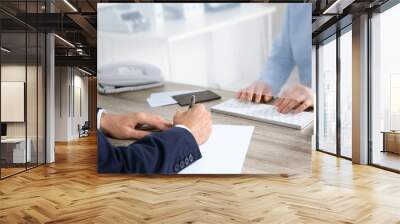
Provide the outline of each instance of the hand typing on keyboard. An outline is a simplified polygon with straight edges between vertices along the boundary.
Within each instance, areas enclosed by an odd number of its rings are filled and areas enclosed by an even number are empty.
[[[261,81],[256,81],[258,82],[255,82],[251,85],[245,88],[240,90],[237,94],[237,99],[244,101],[251,101],[257,103],[259,103],[263,101],[268,102],[273,99],[272,98],[272,88],[267,84]]]
[[[314,100],[313,93],[312,89],[303,85],[297,84],[286,89],[282,93],[277,99],[274,104],[278,112],[285,114],[290,113],[288,112],[298,113],[302,112],[314,105]],[[257,81],[248,87],[240,90],[237,95],[238,100],[258,103],[263,102],[268,102],[273,99],[272,92],[272,88],[267,84],[261,81]]]
[[[279,112],[285,114],[290,112],[299,113],[304,111],[310,107],[313,107],[314,103],[314,100],[313,93],[312,89],[303,85],[297,84],[283,91],[281,95],[274,104]]]

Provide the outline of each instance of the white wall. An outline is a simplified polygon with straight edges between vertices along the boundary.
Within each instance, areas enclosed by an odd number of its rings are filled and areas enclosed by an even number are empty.
[[[6,81],[14,82],[12,81],[22,82],[26,83],[26,70],[29,75],[36,74],[36,67],[31,66],[25,67],[25,65],[17,65],[10,64],[6,65],[1,65],[1,81]],[[9,137],[25,137],[25,130],[26,122],[8,122],[7,133]],[[28,99],[27,100],[27,104],[31,106],[36,112],[36,89],[31,88],[27,88],[28,93],[27,94]],[[36,113],[32,113],[32,109],[29,109],[27,114],[28,122],[29,122],[28,127],[28,136],[29,138],[30,131],[33,127],[36,131],[36,123],[37,117]],[[32,85],[36,86],[36,81],[29,80],[29,85],[32,86]],[[6,110],[10,108],[1,108],[1,110]],[[33,101],[35,104],[30,105]],[[27,77],[30,78],[30,76]],[[24,110],[24,108],[21,109]]]
[[[68,90],[70,81],[69,82],[68,67],[56,67],[55,70],[55,141],[64,141],[68,140],[68,118],[69,114],[68,110],[69,106],[68,100],[69,100]]]
[[[7,138],[24,138],[25,136],[29,139],[32,157],[32,161],[35,162],[38,157],[40,163],[44,163],[44,156],[45,144],[44,139],[45,129],[44,106],[45,90],[43,89],[44,85],[44,75],[41,67],[33,66],[29,65],[27,66],[19,64],[3,64],[1,67],[1,82],[23,82],[26,86],[26,106],[23,98],[19,108],[5,107],[1,107],[2,112],[11,113],[22,113],[23,117],[26,111],[26,118],[22,118],[22,122],[7,122]],[[24,89],[20,89],[20,94],[24,95]],[[2,89],[2,94],[4,94],[4,89]],[[8,96],[2,95],[2,98]],[[14,112],[11,110],[19,110]],[[37,157],[37,153],[40,155]]]
[[[199,35],[193,35],[188,38],[179,39],[173,38],[176,33],[182,33],[178,24],[183,21],[164,21],[165,26],[161,25],[155,31],[131,33],[104,32],[100,18],[98,24],[98,67],[123,61],[138,61],[150,63],[159,67],[162,71],[164,78],[168,81],[235,91],[258,79],[262,68],[269,54],[271,44],[280,31],[282,21],[287,4],[252,4],[256,7],[270,7],[276,11],[260,17],[256,16],[228,26],[221,26],[214,31]],[[186,26],[187,33],[193,32],[188,27],[196,27],[198,23],[192,21],[194,26]],[[98,18],[106,17],[99,10]],[[161,34],[167,33],[167,37],[159,38]],[[108,18],[111,22],[117,18]]]
[[[74,75],[74,90],[72,98],[74,99],[74,108],[71,110],[74,110],[72,114],[71,126],[72,128],[71,132],[72,138],[75,138],[79,137],[78,126],[78,125],[82,126],[86,120],[87,122],[88,120],[88,78],[80,75],[83,73],[79,73]],[[75,70],[76,74],[77,70]]]
[[[26,82],[25,77],[26,72],[25,68],[26,69],[25,65],[13,65],[9,64],[11,65],[2,65],[1,68],[1,80],[4,81],[15,81]],[[7,123],[7,137],[25,137],[25,126],[26,126],[25,122],[10,122],[12,123]],[[5,110],[8,108],[1,108],[1,110]]]
[[[78,124],[83,125],[88,119],[88,78],[84,76],[79,70],[69,67],[56,67],[56,76],[55,109],[55,118],[56,122],[55,129],[55,141],[70,141],[79,137],[78,128]],[[81,114],[77,105],[82,105],[82,114]],[[79,100],[79,94],[81,95]]]

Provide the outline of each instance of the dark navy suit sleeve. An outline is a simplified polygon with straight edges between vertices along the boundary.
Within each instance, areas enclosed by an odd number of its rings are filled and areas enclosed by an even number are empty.
[[[149,174],[153,173],[168,174],[176,173],[188,166],[202,157],[198,146],[192,134],[184,128],[175,127],[165,131],[154,133],[126,147],[116,147],[111,144],[103,133],[99,130],[97,131],[98,163],[98,173],[144,173]]]

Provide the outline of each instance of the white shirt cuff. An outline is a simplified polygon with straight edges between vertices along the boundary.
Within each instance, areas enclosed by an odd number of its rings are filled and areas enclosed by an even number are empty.
[[[191,133],[193,136],[193,134],[189,128],[184,125],[177,124],[179,125],[174,125],[174,127],[177,127],[185,129]]]
[[[106,111],[104,109],[100,109],[97,114],[97,130],[100,130],[100,126],[101,128],[100,124],[102,113]]]

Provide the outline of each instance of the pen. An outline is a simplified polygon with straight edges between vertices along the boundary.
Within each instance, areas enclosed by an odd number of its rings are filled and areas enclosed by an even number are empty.
[[[196,100],[195,95],[192,95],[190,99],[189,109],[191,109],[196,102]]]

